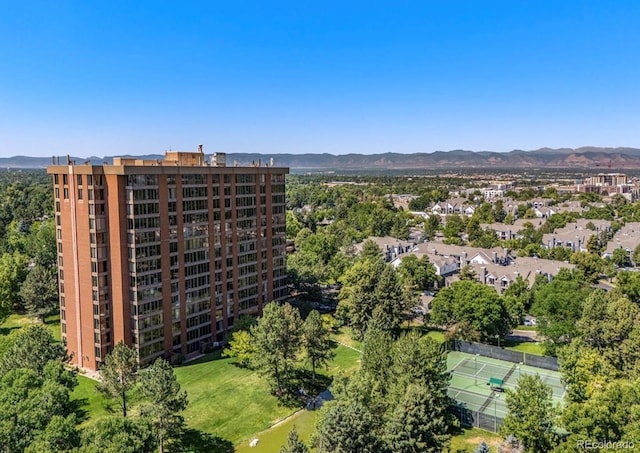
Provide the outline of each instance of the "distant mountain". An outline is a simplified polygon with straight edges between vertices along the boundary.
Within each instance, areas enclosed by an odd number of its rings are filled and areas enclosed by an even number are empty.
[[[394,153],[374,154],[370,155],[358,154],[334,155],[326,153],[320,154],[279,154],[227,153],[227,165],[245,165],[260,161],[266,164],[272,157],[276,166],[285,166],[294,169],[319,170],[357,170],[463,168],[580,168],[640,168],[640,149],[624,147],[616,148],[582,147],[577,149],[565,148],[554,149],[546,148],[531,151],[515,150],[504,153],[485,151],[454,150],[407,154]],[[51,164],[53,159],[21,156],[0,158],[0,168],[43,168]],[[114,156],[94,157],[85,158],[71,157],[76,163],[90,162],[96,164],[112,161]],[[119,157],[135,157],[143,159],[162,159],[162,154],[139,156],[122,155]],[[60,163],[66,163],[66,157],[61,158]]]

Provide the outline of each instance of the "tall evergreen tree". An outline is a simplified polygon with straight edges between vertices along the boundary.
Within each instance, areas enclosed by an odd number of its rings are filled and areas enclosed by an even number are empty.
[[[108,398],[117,400],[122,410],[123,417],[127,417],[127,409],[128,393],[135,385],[137,381],[138,364],[138,360],[136,351],[126,345],[124,342],[120,341],[114,348],[111,353],[106,356],[104,365],[100,368],[101,381],[95,388]]]
[[[326,365],[329,359],[334,355],[333,348],[333,344],[329,336],[329,331],[324,327],[321,316],[318,311],[313,309],[303,324],[302,331],[303,348],[312,367],[313,379],[315,383],[316,375],[316,369],[320,366]]]
[[[282,395],[296,354],[299,348],[302,322],[297,309],[288,304],[282,306],[275,302],[266,305],[263,311],[263,315],[255,326],[251,329],[256,353],[254,357],[255,366],[263,374],[269,377],[276,393]]]
[[[43,323],[46,317],[58,307],[58,284],[55,272],[52,268],[46,268],[40,265],[35,265],[29,272],[21,287],[20,294],[24,307],[30,315],[36,317]]]
[[[364,406],[356,402],[344,402],[338,401],[331,404],[322,415],[316,428],[316,445],[318,453],[380,453],[383,449],[383,445],[375,431],[376,423],[373,417]]]
[[[279,453],[309,453],[309,448],[300,440],[295,425],[288,434],[287,443],[280,448]]]
[[[403,398],[393,411],[385,427],[385,438],[389,451],[396,453],[434,453],[443,451],[447,445],[451,436],[447,433],[449,426],[447,412],[448,407],[442,407],[441,400],[422,384],[413,384],[408,387]]]
[[[391,265],[387,264],[381,274],[375,290],[375,295],[377,302],[377,306],[380,307],[384,325],[394,338],[398,336],[405,308],[403,289],[397,277],[396,271]]]
[[[186,409],[188,402],[186,392],[181,390],[171,365],[160,357],[150,366],[141,372],[139,379],[141,396],[146,399],[141,409],[140,414],[149,420],[159,445],[159,452],[163,453],[166,440],[178,437],[184,424],[184,420],[180,413]]]

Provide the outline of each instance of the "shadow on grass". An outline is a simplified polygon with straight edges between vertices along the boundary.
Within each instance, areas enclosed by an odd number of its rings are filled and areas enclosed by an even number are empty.
[[[325,375],[316,373],[316,378],[314,382],[311,370],[302,369],[292,370],[289,380],[287,378],[283,384],[283,389],[281,393],[275,392],[271,393],[278,398],[280,404],[285,407],[293,409],[301,408],[309,404],[313,399],[327,388],[332,383],[332,378]]]
[[[177,367],[183,367],[192,365],[197,364],[212,362],[212,361],[219,360],[224,357],[221,356],[222,350],[217,350],[206,354],[193,360],[183,363]]]
[[[88,420],[88,411],[84,409],[84,406],[87,406],[89,403],[87,398],[80,399],[76,399],[69,402],[72,411],[76,415],[77,423],[81,423]]]
[[[14,331],[23,328],[20,326],[14,326],[10,327],[0,327],[0,336],[4,336],[8,335]]]
[[[232,453],[236,450],[233,445],[229,440],[216,436],[191,428],[186,428],[180,439],[171,445],[171,452],[190,453]]]

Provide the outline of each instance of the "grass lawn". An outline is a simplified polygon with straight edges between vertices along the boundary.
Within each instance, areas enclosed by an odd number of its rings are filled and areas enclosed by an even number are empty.
[[[191,427],[228,439],[234,444],[250,438],[291,414],[299,408],[286,407],[279,404],[276,398],[271,395],[267,383],[256,372],[237,366],[234,359],[218,358],[214,355],[208,355],[198,361],[176,368],[175,372],[182,387],[188,392],[189,405],[184,414],[187,424]],[[339,345],[336,349],[336,355],[330,362],[326,370],[319,370],[322,374],[334,375],[341,370],[349,372],[359,367],[360,352]],[[303,417],[298,423],[299,430],[307,429],[312,430],[312,426],[307,427]]]
[[[519,325],[519,326],[514,329],[514,330],[533,331],[537,331],[537,327],[535,326],[531,326]]]
[[[449,451],[454,452],[459,451],[470,452],[474,452],[478,445],[483,440],[491,447],[491,451],[497,451],[497,445],[502,440],[500,436],[491,432],[476,428],[469,428],[467,429],[462,429],[462,432],[452,438]]]
[[[222,437],[236,443],[252,435],[267,428],[277,421],[292,413],[292,409],[280,405],[277,399],[270,394],[268,386],[264,379],[254,372],[236,365],[235,359],[219,358],[211,353],[198,361],[174,369],[183,389],[187,390],[189,405],[183,415],[188,426]]]
[[[95,388],[97,382],[91,379],[81,375],[78,375],[78,385],[73,391],[71,395],[72,402],[76,400],[83,418],[82,422],[83,426],[92,420],[111,414],[107,410],[104,404],[104,400],[101,394],[99,394]]]
[[[7,335],[13,331],[38,322],[35,319],[22,314],[12,313],[0,327],[0,335]],[[48,316],[45,320],[45,324],[57,341],[61,341],[61,336],[59,314],[58,314]]]
[[[444,338],[444,334],[442,331],[436,330],[429,330],[426,335],[441,343],[444,343],[445,339]]]
[[[363,345],[361,341],[353,340],[352,337],[352,329],[347,326],[343,326],[338,329],[337,332],[331,335],[332,339],[333,339],[339,343],[346,345],[361,351],[363,350]]]
[[[518,351],[531,354],[540,355],[544,355],[544,347],[542,343],[532,342],[521,342],[516,344],[505,347],[508,349]]]
[[[235,453],[278,453],[282,445],[286,443],[288,434],[294,426],[299,435],[300,439],[309,446],[311,437],[314,431],[319,412],[317,411],[308,411],[304,410],[295,414],[289,419],[275,427],[255,435],[259,441],[256,447],[249,447],[250,438],[243,442],[236,447]]]

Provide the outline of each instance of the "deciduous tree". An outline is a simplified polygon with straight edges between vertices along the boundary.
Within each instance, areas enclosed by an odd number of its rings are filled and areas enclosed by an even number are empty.
[[[11,370],[18,369],[29,369],[40,375],[44,372],[47,364],[51,361],[58,361],[62,363],[66,362],[68,358],[67,353],[63,344],[55,340],[50,331],[43,324],[35,324],[24,328],[11,338],[12,343],[7,350],[0,358],[0,377]]]
[[[508,333],[511,327],[511,319],[502,298],[493,288],[480,283],[469,281],[459,281],[441,290],[432,302],[431,320],[435,325],[452,326],[458,326],[457,333],[461,338],[470,339],[478,338],[483,340]]]
[[[250,365],[256,351],[252,336],[250,332],[245,330],[240,330],[232,333],[229,343],[229,347],[224,350],[222,355],[225,357],[230,357],[237,358],[241,365],[245,367]]]
[[[139,418],[125,418],[117,416],[110,416],[112,417],[101,418],[83,430],[80,453],[150,453],[155,450],[155,440],[150,425],[145,419]]]
[[[543,382],[539,375],[523,375],[519,380],[515,390],[507,390],[506,397],[507,414],[500,429],[500,433],[505,436],[512,435],[522,441],[527,451],[544,453],[550,451],[556,442],[556,437],[553,430],[557,415],[557,411],[552,402],[552,389]]]

